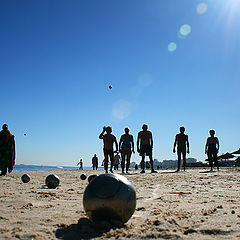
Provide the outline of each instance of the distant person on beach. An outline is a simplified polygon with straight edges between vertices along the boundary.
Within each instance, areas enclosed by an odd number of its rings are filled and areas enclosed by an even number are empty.
[[[79,170],[83,170],[83,160],[81,158],[79,162],[77,165],[78,166],[79,164]]]
[[[115,153],[117,154],[114,156],[114,170],[118,170],[119,166],[120,160],[121,157],[120,157],[119,153]]]
[[[219,150],[219,142],[218,138],[214,136],[215,134],[215,130],[212,129],[209,131],[210,137],[207,138],[207,141],[205,147],[205,154],[207,154],[208,158],[210,168],[211,166],[211,171],[213,171],[213,162],[217,169],[218,171],[219,169],[217,157],[217,154]]]
[[[0,176],[4,176],[7,174],[7,170],[10,174],[13,169],[13,167],[15,164],[15,142],[14,137],[8,129],[8,125],[6,124],[5,123],[2,127],[2,131],[0,131],[0,169],[1,173]]]
[[[142,158],[141,161],[141,167],[142,171],[139,173],[145,173],[145,155],[149,157],[151,166],[151,173],[156,173],[158,172],[154,170],[153,165],[152,152],[153,144],[153,140],[151,131],[148,130],[148,128],[147,124],[143,124],[142,129],[143,130],[138,133],[137,142],[137,150]]]
[[[133,136],[129,134],[130,129],[127,126],[125,129],[125,134],[122,135],[120,139],[119,146],[121,154],[122,161],[121,162],[122,173],[124,173],[125,165],[125,160],[126,162],[126,172],[127,174],[130,166],[130,160],[132,152],[134,153],[134,143]]]
[[[114,173],[112,169],[113,167],[114,156],[113,143],[115,143],[116,150],[115,152],[119,151],[118,150],[118,144],[116,138],[112,133],[111,135],[112,129],[110,126],[106,127],[104,125],[103,130],[99,136],[99,138],[103,140],[104,148],[103,146],[103,150],[105,159],[104,167],[107,174],[108,170],[108,160],[110,157],[110,164],[111,162],[110,168],[110,172]],[[106,130],[106,134],[104,134],[105,132]]]
[[[175,149],[177,144],[178,165],[178,167],[176,171],[176,172],[180,171],[181,161],[181,157],[182,155],[183,163],[183,168],[185,172],[186,162],[186,153],[190,154],[189,153],[189,146],[188,135],[184,134],[185,130],[184,126],[180,127],[180,133],[175,136],[174,146],[173,149],[173,153],[177,152],[176,151]]]
[[[97,170],[98,168],[98,158],[96,154],[95,153],[92,159],[92,164],[93,170]]]

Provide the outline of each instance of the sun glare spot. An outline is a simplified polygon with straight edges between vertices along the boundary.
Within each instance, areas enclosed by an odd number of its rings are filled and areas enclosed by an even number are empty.
[[[177,46],[175,42],[172,42],[168,44],[168,49],[170,52],[174,52],[176,50]]]
[[[198,4],[197,9],[197,13],[200,14],[204,14],[207,10],[207,4],[203,3],[199,3],[201,4]]]
[[[112,112],[111,114],[113,118],[120,121],[126,118],[130,115],[131,111],[131,106],[130,102],[124,100],[120,100],[118,101],[114,104],[112,108]]]
[[[179,33],[183,36],[185,37],[191,33],[191,26],[187,24],[185,24],[181,26],[180,29]]]

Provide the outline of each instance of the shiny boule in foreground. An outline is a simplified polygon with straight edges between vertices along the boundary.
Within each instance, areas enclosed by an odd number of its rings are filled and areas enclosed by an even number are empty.
[[[134,188],[132,184],[124,177],[118,174],[102,174],[92,179],[86,188],[84,193],[83,200],[83,205],[87,215],[93,221],[104,221],[117,220],[123,223],[127,222],[131,217],[135,211],[136,203],[136,193]]]
[[[23,174],[25,175],[22,175],[21,179],[23,183],[28,183],[30,180],[30,176],[27,174]]]
[[[57,187],[59,185],[60,181],[59,177],[56,175],[50,174],[52,175],[48,175],[45,181],[45,184],[49,187],[47,188],[53,189]]]
[[[94,178],[98,176],[99,175],[93,174],[95,175],[90,175],[88,178],[88,182],[90,183]]]

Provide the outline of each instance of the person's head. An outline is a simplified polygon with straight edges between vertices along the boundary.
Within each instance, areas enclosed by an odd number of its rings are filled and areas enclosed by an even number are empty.
[[[184,133],[185,131],[185,127],[181,126],[180,129],[180,133]]]
[[[147,124],[143,124],[142,129],[143,131],[147,131],[148,127],[148,125]]]
[[[212,136],[212,138],[215,134],[215,130],[213,129],[212,128],[209,132],[210,136]]]
[[[129,127],[125,127],[125,133],[128,134],[130,130]]]
[[[6,124],[5,123],[2,127],[3,130],[8,130],[8,125]]]
[[[110,134],[112,131],[112,127],[111,126],[107,126],[106,129],[107,134]]]
[[[94,154],[94,157],[96,157],[96,154]]]

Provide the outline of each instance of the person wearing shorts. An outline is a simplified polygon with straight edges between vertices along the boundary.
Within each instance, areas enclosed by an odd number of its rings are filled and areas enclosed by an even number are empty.
[[[125,134],[122,135],[120,139],[119,146],[121,154],[121,159],[122,159],[121,163],[122,173],[124,173],[125,165],[125,161],[126,163],[126,172],[127,174],[130,166],[130,160],[132,152],[134,153],[134,143],[133,136],[129,134],[130,129],[127,126],[125,129]]]
[[[186,153],[189,153],[189,146],[188,135],[184,134],[185,130],[184,126],[180,127],[180,133],[175,136],[175,140],[173,150],[174,154],[176,152],[175,149],[177,144],[178,165],[177,172],[180,171],[181,161],[181,155],[183,159],[183,168],[185,172],[186,162]]]
[[[150,160],[151,168],[151,173],[156,173],[158,172],[154,170],[153,165],[152,152],[153,144],[153,140],[151,131],[148,130],[148,128],[147,124],[143,124],[142,129],[143,130],[138,133],[137,142],[137,150],[142,158],[141,161],[141,167],[142,171],[139,173],[145,173],[145,156],[148,156]]]
[[[114,156],[113,143],[115,143],[116,150],[115,152],[119,151],[118,150],[118,144],[116,138],[112,133],[111,135],[112,129],[110,126],[106,127],[104,125],[103,130],[99,136],[100,139],[102,139],[104,144],[103,151],[105,159],[104,166],[106,173],[108,173],[108,164],[109,160],[108,160],[110,157],[110,172],[114,173],[113,172],[113,170],[112,170],[114,162]],[[105,132],[106,130],[106,134],[104,134]]]

